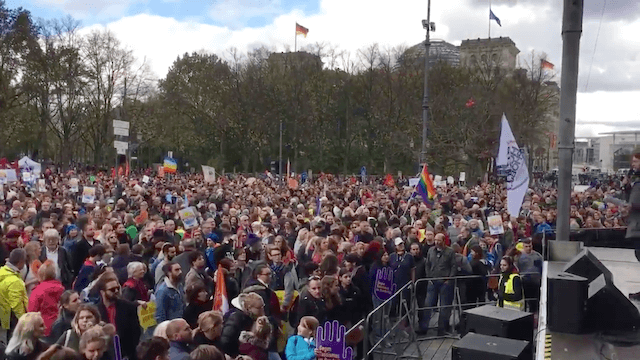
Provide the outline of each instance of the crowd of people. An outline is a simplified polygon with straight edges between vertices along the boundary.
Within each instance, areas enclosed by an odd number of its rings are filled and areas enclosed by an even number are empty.
[[[47,188],[18,182],[3,185],[1,208],[3,239],[0,248],[0,336],[6,359],[194,359],[313,360],[316,356],[314,337],[317,326],[334,319],[350,329],[384,301],[373,290],[378,272],[385,268],[392,272],[396,290],[416,280],[415,298],[419,311],[418,333],[429,332],[434,307],[439,306],[436,334],[451,332],[450,313],[456,287],[467,307],[493,300],[500,306],[536,312],[542,268],[540,240],[555,229],[555,190],[551,188],[530,189],[520,213],[512,216],[506,212],[506,191],[501,185],[482,183],[464,186],[452,184],[439,186],[434,203],[423,203],[410,187],[374,182],[363,186],[356,178],[340,178],[325,174],[295,188],[284,186],[269,176],[258,178],[239,176],[220,177],[213,183],[206,183],[201,174],[176,174],[160,178],[150,171],[117,181],[107,174],[70,171],[62,174],[48,169],[43,174]],[[624,211],[601,200],[617,186],[601,186],[572,195],[572,227],[622,226]],[[155,325],[143,331],[137,311],[153,305]],[[220,281],[224,281],[229,310],[214,295]],[[195,210],[196,225],[180,216],[187,207]],[[489,229],[488,219],[499,215],[502,221],[494,231]],[[82,187],[94,187],[96,196],[87,202]],[[452,281],[458,275],[479,275],[468,280]],[[351,338],[352,346],[364,339]],[[494,281],[488,274],[501,274]]]

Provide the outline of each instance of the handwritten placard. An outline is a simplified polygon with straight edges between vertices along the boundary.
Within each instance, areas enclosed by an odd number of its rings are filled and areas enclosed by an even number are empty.
[[[158,324],[154,316],[156,311],[156,306],[155,302],[151,301],[152,302],[147,302],[146,308],[142,306],[138,306],[138,314],[140,326],[145,330]]]

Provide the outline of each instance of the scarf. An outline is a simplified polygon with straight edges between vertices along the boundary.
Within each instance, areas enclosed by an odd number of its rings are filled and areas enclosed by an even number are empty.
[[[274,275],[279,274],[281,273],[284,268],[284,263],[278,264],[273,263],[269,265],[269,266],[272,271]]]
[[[128,287],[135,290],[138,294],[140,298],[139,300],[145,301],[145,302],[149,301],[148,289],[142,280],[131,278],[129,278],[123,285],[124,287]]]

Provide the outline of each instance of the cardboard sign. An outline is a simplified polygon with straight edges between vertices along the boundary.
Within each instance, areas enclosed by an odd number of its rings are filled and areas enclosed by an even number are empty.
[[[454,184],[454,178],[452,176],[448,176],[447,179],[447,184],[451,184],[450,185]]]
[[[376,275],[376,279],[374,285],[374,291],[373,293],[375,297],[383,301],[389,299],[395,292],[396,287],[393,281],[393,276],[394,274],[392,269],[388,267],[377,269]]]
[[[41,192],[46,192],[47,190],[46,183],[45,179],[39,179],[38,182],[38,191]]]
[[[16,182],[18,181],[17,174],[15,169],[3,169],[1,170],[0,171],[0,184],[5,184],[9,183]]]
[[[92,203],[95,201],[95,197],[96,191],[95,187],[89,187],[85,186],[83,189],[82,200],[83,203]]]
[[[79,180],[76,178],[71,178],[70,180],[69,178],[69,183],[70,191],[74,193],[78,193],[79,192],[79,188],[78,183],[79,185]]]
[[[487,220],[489,227],[490,233],[491,235],[495,235],[504,234],[504,229],[502,219],[503,218],[499,215],[488,216]]]
[[[154,316],[156,311],[156,306],[155,302],[151,301],[147,303],[146,309],[139,305],[137,310],[139,319],[140,326],[145,330],[153,326],[157,325],[157,323]]]
[[[317,351],[316,360],[353,360],[353,349],[346,344],[345,333],[346,335],[346,328],[344,325],[340,325],[338,321],[334,320],[333,322],[326,322],[323,326],[319,326],[316,331],[316,349]]]
[[[198,226],[198,221],[196,215],[196,210],[191,207],[187,207],[187,208],[180,210],[179,211],[180,218],[182,219],[184,226],[185,229],[188,230],[194,228]]]
[[[465,182],[466,178],[466,173],[464,172],[460,172],[459,181],[461,182]]]

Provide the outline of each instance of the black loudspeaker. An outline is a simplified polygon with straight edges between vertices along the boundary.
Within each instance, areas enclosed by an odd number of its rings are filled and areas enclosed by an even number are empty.
[[[531,359],[530,343],[528,341],[508,339],[504,338],[472,333],[469,333],[452,346],[451,359],[462,360],[520,360]]]
[[[604,330],[634,330],[640,328],[640,313],[635,305],[616,287],[611,282],[606,279],[605,274],[602,274],[589,284],[587,306],[587,321],[591,330],[601,331]]]
[[[526,312],[503,308],[491,305],[486,305],[464,311],[462,316],[463,326],[463,333],[473,333],[519,340],[532,341],[533,337],[534,327],[533,314]]]
[[[578,334],[586,332],[586,309],[588,296],[589,284],[588,280],[583,277],[564,272],[556,274],[549,274],[547,278],[547,289],[548,293],[547,302],[547,327],[551,330],[555,332]]]
[[[604,274],[605,278],[608,282],[613,282],[613,274],[597,259],[595,255],[585,248],[585,249],[573,258],[570,262],[566,264],[563,270],[565,272],[580,276],[585,278],[590,282],[592,281],[602,274]]]

